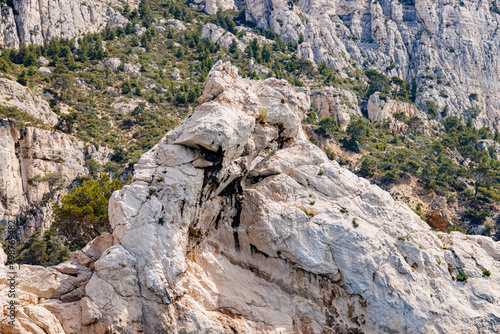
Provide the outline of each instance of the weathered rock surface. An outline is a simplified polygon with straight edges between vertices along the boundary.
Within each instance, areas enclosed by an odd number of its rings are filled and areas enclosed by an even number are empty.
[[[253,59],[252,58],[249,62],[249,69],[256,72],[257,74],[267,76],[270,72],[271,71],[267,68],[261,65],[255,63]]]
[[[40,67],[39,70],[41,73],[48,74],[52,73],[52,72],[49,68],[45,67]]]
[[[205,3],[206,3],[205,8],[205,12],[210,15],[216,14],[219,9],[222,10],[228,10],[235,9],[237,8],[234,0],[206,0]]]
[[[182,22],[176,19],[170,19],[166,21],[167,24],[177,30],[184,31],[182,30],[186,30],[186,28]]]
[[[48,59],[42,56],[40,56],[37,60],[39,65],[48,66],[50,62],[49,61]]]
[[[175,68],[171,75],[171,77],[175,80],[180,80],[182,79],[180,74],[180,70],[176,68]]]
[[[123,70],[125,74],[135,75],[136,76],[140,76],[141,65],[139,64],[134,64],[126,63],[128,64],[124,64],[124,66]]]
[[[20,230],[21,237],[26,237],[36,230],[43,232],[50,226],[53,200],[60,194],[65,193],[66,187],[78,177],[88,173],[84,163],[85,159],[91,158],[101,163],[109,161],[112,153],[104,148],[85,147],[84,143],[64,133],[29,126],[21,128],[7,120],[0,120],[0,187],[0,222],[5,226],[7,221],[22,219],[24,223]],[[15,107],[20,111],[30,115],[37,119],[46,127],[52,127],[57,123],[58,119],[45,98],[36,92],[9,79],[0,78],[0,103],[5,106]]]
[[[500,80],[497,56],[500,52],[500,36],[497,32],[500,22],[499,5],[497,1],[480,1],[441,0],[435,1],[420,0],[410,1],[388,0],[376,2],[357,0],[353,1],[341,0],[317,1],[306,0],[293,3],[285,0],[247,0],[235,2],[240,9],[246,7],[246,19],[267,30],[271,29],[286,41],[298,41],[301,32],[305,39],[297,51],[299,57],[312,60],[319,64],[323,61],[343,74],[353,69],[352,63],[384,72],[390,77],[397,76],[411,82],[414,77],[417,88],[417,105],[425,111],[427,99],[434,101],[441,109],[448,105],[448,115],[457,115],[465,120],[471,115],[476,126],[500,126]]]
[[[361,117],[361,112],[358,104],[358,100],[355,94],[347,90],[335,87],[327,86],[311,90],[311,108],[318,108],[318,116],[320,119],[330,117],[335,120],[337,124],[341,129],[345,130],[351,120],[351,115]]]
[[[51,217],[51,207],[54,196],[65,191],[65,187],[71,183],[76,178],[88,172],[84,166],[84,158],[96,158],[99,162],[110,161],[104,157],[110,154],[103,149],[85,152],[85,144],[63,133],[32,127],[21,128],[4,119],[0,123],[0,155],[2,163],[0,165],[0,221],[5,226],[6,222],[22,218],[25,222],[20,231],[22,237],[28,236],[36,230],[43,231],[50,227]],[[55,125],[58,119],[45,98],[36,92],[9,79],[0,78],[0,103],[5,106],[15,107],[19,110],[34,117],[47,127]]]
[[[500,144],[493,140],[487,139],[485,139],[480,141],[476,144],[477,148],[485,151],[490,153],[491,157],[497,160],[500,160]]]
[[[95,33],[107,27],[123,26],[127,21],[121,14],[107,5],[103,2],[96,0],[12,0],[2,6],[1,13],[2,22],[0,26],[0,44],[10,47],[18,47],[22,44],[41,44],[54,37],[72,38],[81,36],[90,32]]]
[[[29,127],[21,129],[3,120],[0,124],[0,155],[2,162],[0,166],[0,221],[14,220],[20,215],[24,215],[27,221],[22,228],[21,235],[29,235],[36,230],[44,231],[50,226],[51,218],[51,203],[54,192],[60,190],[71,183],[74,179],[89,172],[84,168],[84,144],[63,133]],[[54,180],[42,180],[48,175],[53,176]],[[35,214],[29,212],[31,208],[35,208]]]
[[[235,35],[216,25],[212,23],[207,23],[203,28],[201,36],[202,40],[210,40],[212,43],[221,45],[221,47],[228,48],[233,42],[233,40],[236,40],[238,44],[238,49],[243,52],[245,49],[245,44],[238,40],[238,39]]]
[[[121,60],[118,58],[109,58],[104,61],[104,65],[109,69],[113,71],[117,70],[120,66],[121,64]]]
[[[25,113],[30,115],[44,123],[52,126],[57,123],[57,115],[52,110],[49,104],[45,98],[39,94],[15,81],[4,78],[0,78],[0,104],[4,106],[14,107]]]
[[[20,294],[31,298],[20,307],[20,315],[35,309],[41,314],[47,309],[54,315],[27,319],[22,328],[61,328],[72,333],[169,333],[328,333],[355,332],[378,333],[498,332],[500,328],[500,244],[487,237],[435,233],[407,206],[393,200],[389,194],[329,160],[319,148],[307,141],[301,129],[300,121],[309,107],[307,91],[297,91],[285,81],[272,78],[261,81],[241,79],[232,65],[219,61],[209,74],[199,107],[140,159],[132,184],[113,194],[109,209],[114,236],[104,235],[91,243],[70,262],[51,268],[21,266]],[[54,269],[61,273],[54,282]]]

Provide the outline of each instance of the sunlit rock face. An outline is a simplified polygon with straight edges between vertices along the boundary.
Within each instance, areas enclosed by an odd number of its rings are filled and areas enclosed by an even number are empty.
[[[272,78],[260,81],[240,78],[232,64],[219,61],[210,72],[198,108],[141,158],[131,184],[112,194],[109,210],[113,234],[104,234],[75,255],[71,261],[49,268],[22,266],[19,287],[23,295],[22,314],[44,316],[18,318],[21,328],[54,328],[53,332],[80,333],[244,333],[380,333],[498,332],[500,309],[500,245],[486,237],[435,233],[405,205],[395,201],[389,194],[329,160],[320,149],[306,140],[299,123],[310,106],[308,91],[295,89],[285,81]],[[7,282],[2,278],[3,290],[7,289]],[[5,324],[1,332],[11,333]]]
[[[377,69],[389,77],[396,76],[414,84],[417,94],[416,104],[426,111],[426,100],[434,101],[441,110],[447,106],[447,116],[456,115],[466,120],[471,117],[475,126],[500,126],[500,87],[498,55],[500,51],[500,37],[497,32],[500,21],[500,12],[497,1],[481,1],[439,0],[435,1],[421,0],[385,0],[379,1],[353,0],[303,0],[297,2],[281,0],[247,0],[236,3],[239,8],[246,8],[246,20],[254,22],[258,28],[271,29],[286,41],[298,41],[301,33],[304,37],[304,42],[298,45],[297,54],[299,58],[308,59],[319,64],[323,62],[339,71],[339,75],[347,77],[348,72],[361,68]],[[221,10],[228,9],[220,5]]]
[[[42,44],[54,37],[71,38],[80,37],[87,33],[94,33],[102,30],[107,27],[122,26],[128,22],[119,12],[107,5],[106,1],[92,0],[14,0],[5,2],[0,10],[2,19],[0,25],[0,44],[9,47],[18,47],[24,44]],[[122,5],[117,0],[113,5]],[[130,1],[132,5],[136,1]]]

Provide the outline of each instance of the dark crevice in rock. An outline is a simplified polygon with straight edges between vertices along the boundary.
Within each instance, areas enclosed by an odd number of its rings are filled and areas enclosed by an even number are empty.
[[[250,243],[250,248],[252,256],[254,254],[258,254],[264,256],[265,258],[269,258],[269,255],[259,250],[255,245],[251,244]]]
[[[212,166],[206,167],[205,170],[202,189],[207,190],[202,195],[200,199],[200,207],[205,200],[209,199],[212,192],[216,190],[220,181],[217,174],[219,173],[222,168],[222,164],[224,156],[221,147],[216,153],[200,146],[200,151],[204,159],[210,162],[212,162]]]
[[[231,205],[231,207],[235,209],[235,213],[233,217],[232,216],[231,226],[233,229],[233,236],[236,250],[240,250],[240,244],[237,230],[240,224],[241,220],[241,212],[242,212],[244,196],[243,195],[243,189],[241,185],[241,177],[234,180],[222,191],[221,196],[228,198]]]
[[[219,226],[219,221],[221,220],[222,216],[222,210],[221,210],[218,215],[215,221],[215,229],[217,230]]]

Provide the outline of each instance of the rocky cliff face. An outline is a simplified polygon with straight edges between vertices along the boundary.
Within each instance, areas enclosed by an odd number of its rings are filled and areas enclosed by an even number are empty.
[[[318,112],[318,117],[321,119],[328,117],[330,117],[335,120],[339,127],[343,130],[345,130],[351,120],[351,115],[359,117],[362,115],[358,104],[358,100],[356,96],[353,92],[343,89],[335,87],[329,87],[328,86],[311,90],[311,108],[317,108]]]
[[[261,81],[241,79],[232,65],[218,61],[210,73],[199,105],[191,115],[140,159],[132,183],[113,195],[109,209],[113,235],[105,234],[92,242],[69,262],[50,268],[23,266],[19,269],[19,307],[16,330],[20,333],[44,329],[56,333],[170,333],[320,333],[359,332],[432,333],[457,331],[491,333],[499,331],[500,297],[500,244],[486,237],[435,233],[406,206],[393,200],[389,194],[329,160],[321,150],[306,140],[299,123],[309,106],[308,93],[296,90],[286,82],[272,78]],[[16,332],[3,319],[0,329],[5,333]],[[8,286],[3,273],[0,279],[4,292]]]
[[[0,103],[4,106],[15,107],[21,112],[29,115],[38,120],[40,128],[31,126],[21,127],[16,123],[5,120],[0,121],[0,189],[0,222],[6,227],[8,221],[18,221],[22,225],[20,231],[21,237],[27,237],[34,231],[44,231],[51,226],[52,215],[51,206],[58,193],[63,193],[68,185],[78,177],[89,173],[84,165],[85,159],[92,158],[102,163],[109,160],[109,153],[101,147],[99,151],[92,147],[86,147],[84,143],[66,134],[49,129],[57,123],[58,117],[52,110],[46,99],[34,91],[8,79],[0,78]]]
[[[17,220],[21,215],[25,221],[21,229],[21,236],[28,236],[36,230],[44,232],[51,224],[51,205],[55,193],[71,183],[76,178],[87,173],[84,163],[84,144],[62,133],[30,127],[20,129],[4,120],[0,124],[0,154],[2,161],[0,168],[0,221],[7,221]],[[54,178],[50,181],[47,177]]]
[[[42,44],[50,39],[55,37],[72,38],[79,37],[87,33],[97,32],[109,26],[112,27],[124,25],[127,21],[119,12],[100,1],[96,0],[75,1],[65,0],[13,0],[2,4],[1,13],[0,36],[0,44],[9,47],[18,47],[23,44]]]
[[[500,38],[497,32],[500,22],[500,12],[497,1],[470,1],[384,0],[375,2],[359,0],[353,1],[336,0],[332,1],[300,1],[296,4],[282,0],[247,1],[239,3],[239,8],[246,7],[247,20],[255,22],[259,28],[271,29],[287,40],[298,41],[301,32],[306,40],[298,46],[298,56],[318,63],[325,62],[345,76],[348,70],[353,69],[353,63],[380,70],[390,76],[397,76],[411,82],[414,77],[418,93],[416,104],[426,111],[425,100],[435,101],[441,109],[448,105],[448,115],[458,115],[466,120],[470,115],[477,126],[499,126],[500,106],[499,96],[500,88],[498,57]]]

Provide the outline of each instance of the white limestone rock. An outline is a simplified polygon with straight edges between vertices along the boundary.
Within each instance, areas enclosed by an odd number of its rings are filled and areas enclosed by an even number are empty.
[[[85,164],[85,158],[91,158],[101,163],[108,162],[111,156],[110,151],[102,147],[97,150],[93,147],[88,147],[82,142],[64,133],[31,127],[20,129],[14,124],[4,121],[0,121],[0,157],[3,162],[0,166],[0,221],[13,221],[20,215],[26,216],[26,223],[18,229],[22,238],[26,237],[35,231],[43,232],[50,228],[52,221],[52,204],[59,194],[64,194],[68,191],[66,187],[79,177],[88,173]],[[47,176],[55,177],[54,186],[43,179]],[[54,198],[42,201],[52,190]],[[31,208],[36,208],[36,214],[29,213]]]
[[[19,288],[33,299],[40,295],[54,302],[85,286],[75,316],[89,333],[114,332],[132,333],[201,332],[224,333],[323,333],[364,332],[368,333],[499,332],[500,244],[487,237],[434,232],[406,205],[395,201],[388,193],[328,159],[320,149],[305,139],[300,123],[310,105],[308,91],[296,89],[283,80],[271,79],[255,81],[239,77],[236,68],[219,60],[210,71],[199,106],[181,124],[141,157],[131,184],[114,193],[110,200],[109,215],[114,234],[92,242],[86,251],[86,265],[93,269],[81,270],[77,276],[64,274],[80,267],[60,265],[61,280],[56,283],[51,274],[58,269],[22,266],[24,280]],[[62,326],[69,326],[69,321],[55,306],[50,309]],[[468,277],[466,281],[456,280],[460,272]],[[101,245],[95,256],[88,250]],[[108,250],[99,251],[112,243]]]
[[[311,90],[311,108],[318,108],[318,117],[322,119],[330,116],[342,130],[345,130],[351,120],[351,115],[358,117],[362,116],[358,103],[358,100],[355,94],[347,90],[335,87],[326,86]]]
[[[46,67],[40,67],[39,70],[41,73],[48,74],[52,73],[50,69]]]
[[[104,65],[109,69],[112,71],[114,71],[118,69],[121,64],[121,60],[118,58],[109,58],[104,61]]]
[[[212,23],[208,23],[204,25],[201,36],[202,40],[210,40],[212,43],[222,45],[220,46],[228,49],[233,42],[234,39],[238,43],[238,48],[242,53],[246,48],[245,44],[238,40],[236,36],[220,27]]]
[[[45,98],[29,88],[22,85],[15,81],[4,78],[0,78],[0,103],[5,106],[14,107],[34,117],[47,124],[52,126],[57,123],[57,115],[53,112]]]
[[[178,30],[182,31],[187,29],[182,22],[176,19],[168,19],[166,22],[169,26],[177,30]]]
[[[180,73],[180,70],[176,68],[175,68],[172,73],[171,76],[174,80],[182,80]]]
[[[408,125],[404,121],[413,117],[418,117],[422,122],[422,126],[420,130],[425,132],[426,134],[431,135],[428,129],[432,126],[440,128],[441,124],[435,120],[428,119],[427,114],[414,105],[409,103],[395,100],[388,98],[382,99],[379,92],[375,92],[368,100],[367,109],[368,117],[371,122],[379,122],[383,123],[394,133],[404,134],[408,128]],[[393,116],[397,114],[403,115],[404,119],[397,119]]]
[[[481,140],[476,144],[477,148],[492,154],[492,158],[497,159],[495,160],[500,160],[500,144],[493,140],[487,139],[483,139],[485,140]]]
[[[223,10],[221,11],[236,9],[235,3],[234,0],[205,0],[205,12],[210,15],[212,15],[216,14],[218,10]]]
[[[339,76],[346,77],[348,72],[360,67],[377,69],[390,77],[397,76],[411,83],[414,77],[417,92],[416,103],[421,109],[426,110],[426,100],[434,101],[441,111],[447,105],[449,115],[456,115],[465,121],[471,116],[476,127],[487,126],[500,128],[500,82],[496,57],[500,52],[500,37],[495,30],[500,18],[489,1],[478,3],[451,0],[404,2],[393,0],[382,2],[345,1],[341,0],[325,1],[306,0],[295,3],[283,0],[264,1],[258,0],[246,0],[236,3],[240,9],[245,7],[246,20],[253,22],[260,28],[267,30],[271,29],[286,41],[298,41],[301,32],[306,40],[298,46],[297,57],[315,61],[317,65],[322,62],[339,71]],[[206,8],[215,8],[212,0]],[[471,94],[475,94],[476,98],[470,99]],[[478,108],[479,112],[474,112],[474,108]]]
[[[250,70],[255,71],[257,74],[267,76],[270,72],[270,70],[262,65],[256,64],[255,63],[253,59],[251,59],[249,63],[249,66]]]
[[[41,44],[55,37],[71,38],[80,37],[86,33],[94,33],[102,30],[107,27],[122,26],[128,22],[120,13],[98,0],[80,0],[76,1],[68,0],[58,0],[54,1],[44,0],[13,0],[10,7],[2,8],[2,15],[6,20],[5,24],[0,25],[0,42],[3,36],[3,45],[17,47],[23,44]]]
[[[136,76],[140,76],[141,66],[139,63],[135,64],[125,63],[124,66],[123,70],[125,74],[135,75]]]
[[[49,61],[49,60],[42,56],[40,56],[37,60],[39,65],[46,66],[48,66],[50,62]]]

